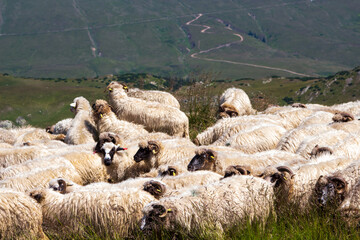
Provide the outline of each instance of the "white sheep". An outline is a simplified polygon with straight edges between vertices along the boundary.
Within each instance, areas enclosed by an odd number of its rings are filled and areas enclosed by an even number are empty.
[[[253,174],[259,173],[264,168],[268,166],[293,160],[302,161],[301,157],[295,154],[283,151],[274,150],[261,152],[254,154],[245,154],[241,152],[236,152],[213,150],[205,148],[201,148],[195,152],[196,155],[194,156],[188,165],[188,171],[209,170],[224,175],[227,167],[231,165],[247,165],[251,167],[254,172]]]
[[[315,163],[303,164],[289,171],[287,170],[276,173],[271,173],[272,182],[276,182],[275,189],[277,200],[281,205],[286,205],[295,206],[302,211],[308,211],[315,203],[314,195],[316,182],[320,176],[328,174],[336,170],[340,170],[348,166],[352,161],[350,158],[338,157],[330,155],[321,155],[319,160]]]
[[[106,89],[109,90],[110,104],[114,109],[116,114],[119,119],[144,125],[147,131],[151,131],[164,132],[172,136],[189,137],[189,122],[187,116],[183,112],[176,108],[155,102],[149,102],[141,99],[128,97],[125,92],[122,85],[116,82],[111,82]]]
[[[256,219],[261,221],[265,221],[273,209],[273,199],[274,193],[271,184],[262,179],[248,176],[234,176],[217,182],[193,188],[188,190],[182,194],[172,197],[162,198],[158,201],[149,203],[143,210],[143,216],[140,227],[144,231],[164,229],[171,230],[184,230],[187,232],[199,231],[200,233],[206,231],[208,235],[210,231],[216,231],[214,236],[219,238],[224,231],[238,224],[244,223]]]
[[[40,205],[33,199],[28,196],[24,193],[18,192],[12,189],[0,188],[0,233],[1,239],[47,239],[47,238],[42,229],[42,213]]]
[[[46,187],[49,181],[52,179],[60,176],[71,180],[81,185],[83,182],[80,176],[77,172],[75,168],[69,163],[64,163],[54,164],[50,167],[44,168],[37,168],[33,169],[29,172],[21,173],[12,177],[6,178],[0,181],[0,188],[11,188],[20,191],[24,192],[38,187]]]
[[[47,132],[43,129],[35,128],[35,129],[28,131],[25,133],[17,137],[13,145],[16,146],[22,146],[30,142],[42,140],[58,140],[62,141],[65,139],[65,135],[63,134],[58,134],[54,135]]]
[[[66,118],[68,119],[64,119],[51,126],[47,128],[46,127],[46,131],[52,134],[62,134],[66,135],[68,130],[70,129],[73,118]]]
[[[32,190],[29,194],[41,204],[43,215],[43,225],[51,235],[53,234],[61,238],[72,236],[81,237],[86,237],[86,229],[90,227],[98,237],[107,238],[123,238],[130,237],[131,231],[137,228],[137,224],[141,218],[141,209],[148,203],[155,199],[150,193],[136,189],[117,190],[115,191],[108,190],[90,191],[76,191],[66,194],[62,194],[49,189]]]
[[[283,135],[278,144],[276,148],[279,150],[287,151],[295,153],[302,141],[308,137],[316,135],[320,133],[331,131],[332,129],[330,126],[322,124],[316,124],[306,125],[306,124],[298,127],[294,129],[288,131]]]
[[[29,126],[23,126],[25,127],[21,127],[10,129],[8,129],[0,128],[0,142],[3,143],[7,143],[13,145],[18,137],[28,132],[30,132],[36,129],[36,128]]]
[[[307,125],[320,124],[327,124],[332,122],[333,114],[329,112],[323,111],[317,111],[305,118],[301,121],[298,127],[303,127]]]
[[[65,142],[69,144],[76,144],[95,143],[95,140],[97,140],[97,133],[94,121],[92,118],[91,109],[89,102],[83,97],[77,97],[71,105],[71,106],[75,108],[76,114],[72,122],[71,121],[71,126],[68,130],[66,135]]]
[[[137,88],[129,88],[131,89],[126,88],[128,89],[127,94],[129,97],[138,98],[148,101],[152,101],[171,106],[180,109],[180,105],[177,99],[171,94],[167,92],[162,91],[150,90],[144,91],[146,90],[141,90]],[[126,87],[125,85],[124,88]]]
[[[249,98],[247,94],[242,89],[234,88],[229,88],[221,95],[220,100],[220,105],[219,109],[220,113],[219,115],[224,118],[229,117],[235,117],[244,115],[248,115],[255,114],[256,111],[253,109]]]
[[[331,130],[326,132],[320,133],[316,135],[310,136],[302,141],[299,146],[295,153],[299,154],[304,157],[309,157],[312,150],[316,145],[319,145],[329,147],[332,149],[336,149],[333,146],[337,144],[342,141],[349,136],[349,133],[339,130]]]
[[[254,153],[268,150],[275,149],[282,136],[286,131],[286,129],[280,126],[272,124],[259,124],[259,125],[242,131],[231,137],[226,141],[225,145],[242,151],[246,153]],[[219,143],[213,143],[216,144],[224,144],[221,142]]]
[[[226,118],[218,120],[213,126],[209,127],[204,131],[202,133],[198,134],[194,141],[198,145],[208,145],[213,143],[222,137],[226,139],[242,130],[244,130],[250,127],[255,126],[261,123],[269,123],[285,127],[286,124],[281,117],[273,115],[258,114],[260,115],[248,116],[243,116],[232,118]]]

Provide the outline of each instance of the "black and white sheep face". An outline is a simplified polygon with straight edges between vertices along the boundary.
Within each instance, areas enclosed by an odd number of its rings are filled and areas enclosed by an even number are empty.
[[[212,170],[214,168],[216,159],[214,155],[211,151],[202,151],[201,153],[197,153],[192,159],[188,165],[187,167],[188,171],[208,170]]]
[[[104,159],[104,163],[106,166],[110,166],[112,163],[114,156],[117,151],[126,150],[125,148],[122,148],[115,144],[111,142],[106,142],[101,148],[101,152],[104,156],[103,161]]]
[[[317,196],[317,200],[320,206],[325,207],[323,206],[334,205],[335,207],[339,206],[344,199],[347,192],[347,184],[345,180],[343,178],[339,177],[325,177],[321,176],[318,180],[316,185],[315,187],[315,191]]]
[[[154,203],[149,206],[146,206],[146,207],[143,212],[144,212],[144,215],[140,223],[140,229],[144,232],[149,232],[155,230],[155,231],[160,229],[158,228],[164,227],[167,223],[168,225],[168,216],[169,214],[173,214],[173,210],[171,209],[166,209],[163,205],[156,203]]]

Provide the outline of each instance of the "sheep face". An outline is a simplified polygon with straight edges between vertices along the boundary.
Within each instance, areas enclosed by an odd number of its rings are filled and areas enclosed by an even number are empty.
[[[148,141],[148,143],[147,144],[141,143],[139,145],[139,149],[134,156],[134,160],[138,163],[142,161],[149,161],[160,152],[160,148],[158,143],[154,141]]]
[[[355,119],[353,115],[349,113],[343,112],[337,112],[339,113],[335,113],[334,117],[331,119],[335,122],[346,122],[353,121]]]
[[[106,142],[102,147],[100,152],[104,155],[104,163],[106,166],[110,166],[112,163],[114,155],[117,151],[126,150],[125,148],[121,148],[120,146],[113,144],[115,143],[110,142]]]
[[[333,155],[333,151],[330,148],[326,147],[319,147],[317,144],[312,150],[310,154],[310,158],[317,157],[323,154],[327,154],[326,153],[331,155],[332,153]]]
[[[216,156],[215,152],[209,149],[203,149],[201,150],[196,152],[196,154],[192,159],[188,165],[187,167],[188,171],[207,170],[213,170],[215,167]]]
[[[117,82],[113,81],[111,82],[110,82],[106,89],[107,91],[112,92],[115,90],[113,89],[120,89],[126,91],[128,91],[128,87],[124,84],[121,84]]]
[[[294,108],[307,108],[306,105],[305,105],[301,103],[293,103],[291,106]]]
[[[178,175],[178,171],[176,167],[170,166],[164,171],[159,172],[159,176],[163,177],[168,176],[176,176]]]
[[[249,167],[238,165],[232,165],[228,167],[227,168],[225,171],[224,178],[230,177],[236,175],[250,175],[251,171],[247,168]]]
[[[122,145],[122,143],[118,136],[114,133],[110,132],[105,132],[100,134],[98,143],[96,145],[94,151],[97,152],[101,152],[101,149],[106,142],[110,142],[117,145]]]
[[[317,199],[318,204],[323,207],[329,205],[339,206],[341,203],[345,198],[348,191],[347,187],[348,185],[344,178],[337,176],[328,177],[320,176],[316,184],[315,188],[315,192]]]
[[[150,181],[144,183],[143,188],[143,190],[148,192],[156,198],[160,198],[161,197],[165,194],[166,190],[166,185],[163,183],[159,181],[154,180],[150,180]]]
[[[61,178],[56,178],[58,179],[54,179],[50,180],[49,184],[49,188],[57,192],[61,192],[59,193],[63,194],[67,193],[67,187],[69,186],[73,186],[74,184],[74,183],[68,180]]]
[[[43,190],[36,189],[31,191],[30,191],[29,195],[31,195],[29,196],[33,198],[39,203],[41,203],[45,198],[45,192],[44,194]]]
[[[100,100],[96,100],[94,104],[92,105],[93,115],[95,118],[95,119],[99,119],[103,117],[105,115],[111,112],[112,110],[110,105],[104,100],[98,99]]]
[[[236,109],[229,107],[220,107],[219,110],[219,114],[220,118],[237,117],[239,115],[237,111],[236,110]]]
[[[152,203],[144,207],[143,212],[144,216],[141,220],[140,225],[140,229],[144,232],[150,232],[154,230],[159,230],[159,228],[164,227],[170,226],[170,219],[175,212],[174,209],[168,208],[168,209],[163,205],[160,204],[156,202]]]

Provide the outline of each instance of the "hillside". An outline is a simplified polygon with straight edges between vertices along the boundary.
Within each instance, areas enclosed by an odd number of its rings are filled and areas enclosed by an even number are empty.
[[[183,77],[195,70],[212,71],[218,73],[223,79],[250,78],[260,78],[275,75],[292,77],[309,75],[314,76],[324,76],[345,69],[351,69],[360,62],[360,51],[358,39],[360,39],[360,4],[358,0],[337,1],[333,0],[277,0],[265,1],[231,0],[217,1],[213,0],[147,1],[141,0],[127,1],[105,0],[47,0],[0,0],[0,72],[20,76],[45,77],[91,77],[129,72],[136,73],[145,72],[157,75]]]
[[[38,79],[13,77],[7,74],[0,74],[0,120],[8,119],[14,121],[19,116],[23,116],[31,125],[45,127],[62,119],[73,116],[69,109],[69,105],[75,97],[84,96],[92,103],[97,99],[106,99],[105,88],[108,83],[113,80],[127,83],[131,87],[138,87],[144,89],[156,89],[169,91],[179,99],[183,110],[190,116],[190,119],[202,113],[204,125],[199,128],[203,128],[215,120],[208,115],[213,116],[217,109],[217,101],[222,92],[229,87],[237,87],[243,89],[249,96],[255,109],[262,111],[270,104],[276,104],[283,105],[295,102],[310,103],[317,103],[328,105],[358,100],[360,99],[360,66],[350,71],[342,71],[325,78],[287,78],[275,76],[268,78],[258,79],[244,78],[231,80],[219,79],[211,73],[200,73],[192,75],[190,79],[179,79],[165,78],[148,74],[132,74],[112,75],[96,78],[81,78],[73,79],[59,78],[55,79],[47,78]]]

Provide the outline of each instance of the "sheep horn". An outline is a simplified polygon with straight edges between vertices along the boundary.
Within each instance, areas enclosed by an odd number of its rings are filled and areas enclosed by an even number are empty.
[[[339,176],[335,176],[333,177],[329,177],[329,181],[333,182],[334,184],[335,182],[337,192],[340,194],[346,191],[347,185],[348,185],[346,181],[343,177]]]
[[[59,179],[58,182],[59,186],[59,190],[61,194],[65,194],[66,192],[66,188],[67,184],[66,183],[63,179]]]
[[[276,168],[278,171],[283,172],[288,172],[292,177],[294,174],[294,173],[289,167],[285,166],[280,166]]]

